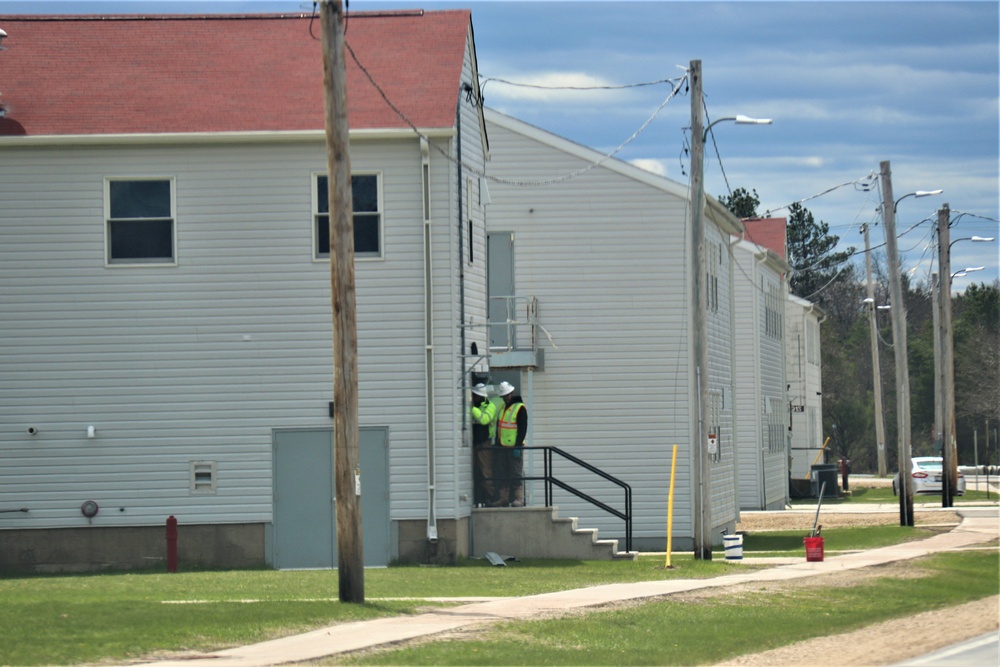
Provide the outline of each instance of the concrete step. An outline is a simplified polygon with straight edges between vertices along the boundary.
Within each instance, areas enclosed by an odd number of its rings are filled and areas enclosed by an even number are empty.
[[[589,560],[637,559],[637,552],[622,552],[618,550],[618,539],[598,539],[598,529],[579,528],[576,517],[558,517],[558,507],[526,507],[522,508],[474,508],[471,516],[472,542],[472,555],[481,557],[489,551],[519,558],[537,558]]]

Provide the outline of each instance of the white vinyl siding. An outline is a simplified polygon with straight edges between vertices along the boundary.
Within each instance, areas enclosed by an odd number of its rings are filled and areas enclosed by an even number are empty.
[[[667,495],[673,444],[679,446],[675,501],[675,536],[692,534],[691,462],[693,457],[689,435],[688,262],[685,237],[686,188],[613,160],[576,178],[549,185],[520,187],[505,182],[489,182],[492,203],[487,209],[488,231],[514,233],[516,292],[520,297],[537,297],[545,368],[534,373],[531,412],[534,446],[558,446],[632,485],[635,539],[664,546]],[[539,130],[487,111],[492,158],[488,172],[493,177],[523,181],[554,179],[579,170],[601,155]],[[713,498],[722,508],[733,504],[732,468],[731,355],[728,312],[719,312],[710,321],[711,386],[719,395],[723,463],[713,465]],[[566,496],[557,498],[560,516],[577,516],[581,526],[599,528],[601,537],[623,537],[623,521]],[[728,254],[724,252],[718,272],[720,311],[729,311]],[[589,475],[567,467],[556,472],[585,489],[600,489]],[[710,222],[716,247],[726,240]],[[734,516],[733,509],[722,509],[716,516]]]
[[[7,148],[0,164],[0,273],[1,347],[9,351],[0,370],[0,419],[17,427],[1,433],[0,504],[30,508],[30,528],[79,526],[79,502],[88,496],[125,511],[100,513],[104,525],[159,525],[170,512],[187,523],[245,523],[271,520],[271,433],[276,428],[332,427],[327,408],[333,394],[329,264],[312,262],[311,174],[325,170],[325,147],[320,141],[297,144],[78,147],[72,151]],[[357,265],[360,426],[391,426],[392,512],[419,517],[426,504],[426,449],[423,354],[422,237],[419,146],[416,139],[404,142],[351,141],[354,168],[384,173],[385,261]],[[142,266],[125,271],[104,270],[103,174],[148,173],[153,164],[159,173],[173,173],[176,191],[178,267]],[[442,221],[438,275],[442,361],[457,353],[448,264],[453,254],[448,209],[450,170],[442,159],[437,194]],[[216,463],[214,495],[190,495],[190,462],[207,459]],[[454,377],[444,375],[437,385],[445,407],[454,392]],[[457,428],[446,411],[440,421],[443,447]],[[85,438],[87,424],[97,426],[97,438]],[[0,515],[0,527],[13,527],[11,515]],[[28,425],[40,430],[28,437]]]

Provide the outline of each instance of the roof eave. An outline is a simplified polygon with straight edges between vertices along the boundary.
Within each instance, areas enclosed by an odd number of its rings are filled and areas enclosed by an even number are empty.
[[[0,136],[0,146],[34,146],[160,144],[197,143],[211,144],[226,143],[284,143],[325,141],[325,130],[304,130],[300,131],[261,131],[239,132],[105,134],[45,135],[20,135]],[[456,127],[440,128],[389,128],[357,129],[349,130],[349,139],[354,140],[399,140],[424,136],[434,139],[451,138],[456,135]]]

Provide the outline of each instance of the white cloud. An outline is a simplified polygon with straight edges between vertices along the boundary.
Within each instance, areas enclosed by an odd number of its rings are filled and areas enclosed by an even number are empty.
[[[640,158],[638,159],[629,160],[629,163],[635,166],[665,178],[669,177],[667,166],[663,160]]]

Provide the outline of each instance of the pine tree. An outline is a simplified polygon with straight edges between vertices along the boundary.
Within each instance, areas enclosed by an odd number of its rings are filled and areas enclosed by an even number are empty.
[[[848,275],[846,262],[855,252],[854,246],[839,252],[833,251],[839,242],[839,237],[829,233],[829,225],[822,221],[816,222],[811,212],[800,204],[796,203],[790,206],[787,227],[787,243],[788,255],[787,259],[793,270],[790,282],[790,289],[793,294],[823,305],[822,290],[834,282]]]

